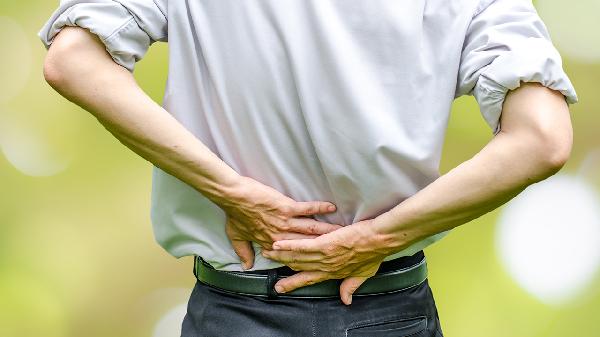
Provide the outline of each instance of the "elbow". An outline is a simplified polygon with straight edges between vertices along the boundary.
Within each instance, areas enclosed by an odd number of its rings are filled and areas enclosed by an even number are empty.
[[[551,176],[560,171],[570,158],[572,147],[572,129],[570,124],[568,124],[552,130],[544,132],[539,132],[537,138],[536,144],[537,142],[536,150],[539,155],[539,167],[544,178]]]
[[[564,142],[559,143],[561,144],[556,144],[553,146],[549,147],[545,163],[548,170],[553,174],[559,171],[566,163],[570,157],[571,151],[571,145]]]
[[[59,44],[52,44],[44,60],[43,69],[43,75],[45,80],[51,87],[60,92],[68,85],[69,77],[70,77],[68,68],[69,58],[72,54],[69,52],[70,47]]]
[[[44,78],[49,85],[59,92],[68,86],[71,80],[81,75],[77,73],[81,71],[80,60],[83,60],[82,53],[85,49],[83,44],[88,37],[85,35],[88,34],[83,28],[75,27],[64,27],[59,34],[55,37],[53,42],[50,46],[44,60],[43,67],[43,74]]]
[[[46,82],[53,88],[57,90],[64,85],[65,79],[65,75],[61,68],[61,66],[56,62],[54,57],[49,54],[46,57],[44,61],[43,68],[43,75]]]

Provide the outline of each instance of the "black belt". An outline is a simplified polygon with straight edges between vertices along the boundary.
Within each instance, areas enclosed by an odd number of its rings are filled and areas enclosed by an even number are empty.
[[[314,284],[299,288],[295,290],[281,294],[276,293],[273,287],[278,280],[297,272],[286,266],[265,270],[241,272],[216,270],[199,256],[194,258],[194,274],[198,281],[221,290],[240,294],[272,298],[281,297],[321,298],[326,297],[339,297],[339,287],[342,280],[336,279],[327,280]],[[423,251],[420,251],[411,256],[406,256],[383,262],[375,275],[367,279],[355,292],[352,296],[370,295],[395,292],[407,289],[422,283],[427,278],[427,267]]]

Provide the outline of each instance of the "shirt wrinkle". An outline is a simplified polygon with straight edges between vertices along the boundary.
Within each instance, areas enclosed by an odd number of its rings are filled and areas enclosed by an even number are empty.
[[[62,2],[38,33],[47,48],[63,25],[79,25],[99,35],[115,61],[132,71],[136,62],[143,58],[151,43],[168,40],[168,79],[162,106],[214,153],[239,173],[258,180],[297,201],[332,201],[338,211],[313,216],[320,221],[344,225],[384,214],[437,179],[444,141],[453,99],[467,94],[476,99],[481,115],[493,135],[499,132],[502,104],[508,91],[525,82],[538,82],[563,94],[569,104],[577,102],[577,92],[562,67],[561,57],[530,0],[426,0],[404,1],[378,0],[265,0],[257,1],[78,0]],[[243,271],[224,230],[226,213],[197,190],[155,166],[152,173],[151,220],[156,242],[174,257],[198,255],[220,270]],[[384,260],[412,255],[448,235],[448,230],[415,242]],[[256,258],[253,270],[275,268],[283,265],[260,255],[261,247],[253,243]]]

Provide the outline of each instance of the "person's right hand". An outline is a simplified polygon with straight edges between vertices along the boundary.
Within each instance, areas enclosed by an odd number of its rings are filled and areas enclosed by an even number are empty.
[[[222,201],[219,205],[225,212],[227,216],[226,227],[226,233],[235,252],[240,258],[244,270],[252,267],[254,263],[254,251],[251,242],[255,242],[265,249],[272,250],[272,243],[278,240],[290,239],[313,238],[340,228],[343,226],[318,221],[310,217],[315,214],[335,212],[336,207],[332,202],[314,201],[298,202],[284,195],[275,189],[259,182],[249,177],[242,176],[238,185],[233,189],[232,194],[227,200]]]

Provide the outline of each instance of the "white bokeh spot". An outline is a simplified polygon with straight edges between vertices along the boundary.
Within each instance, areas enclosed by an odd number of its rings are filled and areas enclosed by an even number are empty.
[[[52,143],[46,134],[26,123],[26,121],[20,121],[3,116],[6,118],[0,118],[0,150],[8,161],[18,170],[22,173],[31,176],[51,176],[59,173],[65,170],[70,164],[70,159],[65,156],[60,150],[51,145]]]
[[[187,304],[183,303],[169,310],[166,314],[161,317],[155,326],[152,337],[179,337],[181,334],[181,326],[185,315],[187,310]]]
[[[0,55],[0,74],[2,74],[2,81],[0,81],[0,103],[6,102],[21,93],[29,78],[31,71],[32,58],[31,55],[31,49],[29,41],[29,35],[21,25],[21,24],[9,17],[4,16],[0,16],[0,40],[6,48]]]
[[[560,305],[579,296],[593,280],[600,265],[600,199],[592,186],[580,177],[563,174],[557,174],[541,182],[531,185],[503,208],[497,227],[496,244],[501,261],[509,273],[520,286],[533,296],[550,305]]]

